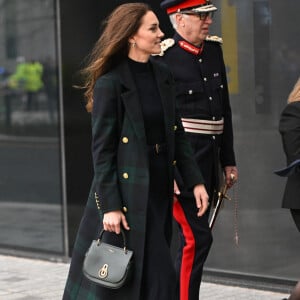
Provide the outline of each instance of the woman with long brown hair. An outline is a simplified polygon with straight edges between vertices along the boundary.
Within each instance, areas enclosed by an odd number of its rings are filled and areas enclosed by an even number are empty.
[[[160,29],[158,19],[148,5],[141,3],[127,3],[116,8],[108,18],[104,31],[91,54],[90,62],[84,71],[86,75],[86,90],[87,108],[92,117],[92,149],[94,169],[94,177],[85,211],[79,229],[72,256],[71,264],[63,299],[92,300],[121,300],[170,300],[175,299],[176,279],[170,252],[174,167],[176,163],[184,180],[194,193],[196,201],[195,206],[195,214],[201,215],[207,210],[208,198],[201,174],[193,160],[191,148],[185,137],[183,128],[175,107],[175,89],[173,79],[165,66],[149,60],[151,54],[157,54],[161,52],[160,44],[163,34]],[[83,276],[82,267],[84,256],[90,245],[102,229],[119,234],[121,229],[125,230],[128,248],[134,251],[134,267],[132,280],[122,288],[113,290],[94,285]],[[104,234],[112,244],[120,242],[114,233]]]

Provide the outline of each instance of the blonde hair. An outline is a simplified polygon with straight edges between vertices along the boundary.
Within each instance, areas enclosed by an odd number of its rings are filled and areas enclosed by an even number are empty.
[[[288,97],[288,103],[294,102],[296,101],[300,101],[300,77],[299,77],[296,83],[293,88]]]
[[[143,17],[150,9],[149,5],[142,3],[129,3],[118,6],[107,19],[105,28],[102,34],[96,43],[89,57],[89,61],[86,68],[81,71],[85,76],[85,82],[83,86],[86,90],[84,94],[86,99],[86,108],[88,112],[92,112],[93,104],[94,87],[98,78],[112,69],[128,56],[129,48],[129,38],[133,36],[138,30],[141,25],[141,21]]]

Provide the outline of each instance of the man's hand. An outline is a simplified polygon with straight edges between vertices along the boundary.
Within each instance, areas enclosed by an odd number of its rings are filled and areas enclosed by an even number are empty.
[[[228,189],[230,189],[238,179],[238,171],[236,167],[237,166],[226,166],[224,169],[226,185],[227,185]]]
[[[118,234],[120,233],[121,225],[121,223],[124,229],[128,230],[130,229],[127,222],[125,215],[121,212],[123,211],[117,210],[119,211],[112,211],[104,214],[103,221],[103,226],[104,230],[111,232],[116,232],[114,233]]]
[[[209,205],[209,201],[208,203],[209,197],[203,184],[199,184],[195,186],[193,190],[196,202],[196,207],[197,205],[198,211],[197,216],[200,217],[205,213]]]

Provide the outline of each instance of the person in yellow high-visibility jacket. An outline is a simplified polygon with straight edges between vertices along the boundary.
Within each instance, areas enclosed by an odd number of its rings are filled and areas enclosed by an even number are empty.
[[[43,85],[42,78],[43,71],[43,67],[42,64],[36,61],[37,62],[31,62],[27,63],[25,70],[26,74],[26,78],[25,89],[26,91],[35,92],[36,92],[42,89]]]
[[[8,78],[8,87],[13,90],[25,90],[26,74],[26,70],[27,64],[24,59],[25,58],[18,58],[17,60],[18,64],[17,64],[15,72]]]
[[[27,110],[31,110],[32,108],[34,98],[37,92],[39,92],[43,87],[42,74],[43,76],[43,68],[42,64],[36,61],[28,62],[22,61],[17,65],[15,73],[10,76],[8,83],[9,88],[16,90],[21,90],[27,93]],[[35,106],[37,107],[37,102]]]

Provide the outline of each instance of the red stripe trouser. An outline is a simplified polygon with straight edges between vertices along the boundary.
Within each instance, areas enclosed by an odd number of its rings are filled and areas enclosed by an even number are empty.
[[[173,216],[179,226],[180,245],[178,250],[178,254],[176,264],[176,269],[179,282],[179,286],[180,300],[199,300],[199,292],[203,269],[203,266],[212,243],[212,237],[208,222],[209,211],[203,216],[199,218],[197,215],[197,210],[194,198],[184,198],[180,197],[178,201],[174,202],[173,209]]]

